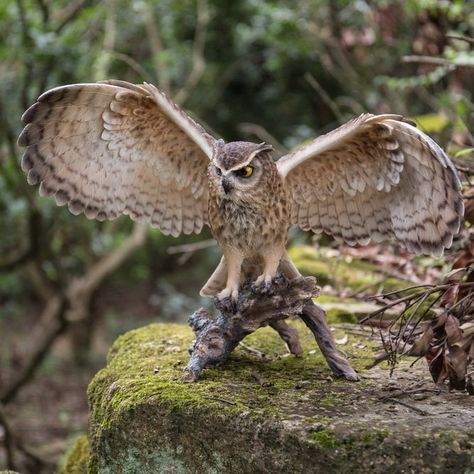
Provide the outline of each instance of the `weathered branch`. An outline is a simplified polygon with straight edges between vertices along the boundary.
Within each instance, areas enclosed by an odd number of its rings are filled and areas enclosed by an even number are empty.
[[[358,380],[358,376],[344,357],[337,349],[325,319],[324,311],[313,304],[312,298],[320,292],[313,277],[300,277],[290,280],[280,275],[272,284],[271,294],[255,293],[249,283],[242,288],[235,309],[216,300],[217,317],[212,319],[202,307],[191,316],[189,322],[197,337],[191,351],[191,358],[183,374],[183,380],[190,382],[196,381],[205,368],[215,366],[224,362],[242,339],[261,327],[269,325],[273,327],[287,344],[292,354],[299,355],[303,352],[296,331],[286,324],[283,320],[291,316],[300,316],[313,333],[320,348],[334,374],[352,380]]]
[[[312,300],[308,300],[305,304],[303,310],[299,316],[301,317],[307,326],[312,332],[320,349],[333,373],[339,377],[343,377],[349,380],[356,381],[360,378],[350,365],[346,358],[338,351],[327,323],[326,314],[322,308],[314,304]]]

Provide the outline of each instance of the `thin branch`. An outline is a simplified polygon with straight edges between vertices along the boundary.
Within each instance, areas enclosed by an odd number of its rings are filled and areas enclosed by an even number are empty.
[[[26,51],[30,48],[33,42],[32,41],[24,5],[22,0],[16,0],[22,35],[22,46]],[[29,102],[28,92],[33,76],[33,64],[30,58],[27,57],[24,62],[25,72],[22,83],[21,89],[21,104],[24,109],[28,108]]]
[[[114,58],[122,61],[126,64],[138,75],[147,82],[154,83],[153,78],[146,70],[143,66],[130,56],[126,54],[117,52],[112,50],[108,53]]]
[[[198,242],[171,246],[167,248],[167,253],[170,254],[193,253],[197,251],[213,247],[217,245],[216,239],[208,239]]]
[[[192,59],[192,68],[183,87],[178,91],[174,98],[177,104],[184,104],[201,78],[205,70],[205,58],[204,54],[207,29],[210,19],[208,0],[197,0],[197,17],[195,33],[193,44]]]
[[[408,55],[402,57],[402,62],[407,63],[417,63],[430,64],[444,66],[452,68],[462,66],[472,66],[472,64],[466,61],[454,62],[450,60],[444,58],[428,56],[416,55]]]
[[[3,426],[4,436],[4,443],[6,456],[6,460],[7,468],[16,471],[16,466],[14,456],[14,440],[13,435],[3,408],[0,403],[0,425]]]
[[[116,269],[138,248],[144,243],[147,231],[147,227],[142,224],[135,223],[132,232],[122,245],[112,252],[106,255],[96,263],[86,272],[84,276],[72,282],[67,292],[69,299],[73,302],[81,300],[87,296],[90,296],[103,280],[107,276]]]
[[[62,13],[59,19],[58,24],[56,28],[56,33],[60,33],[67,26],[73,21],[74,21],[79,14],[83,11],[83,9],[93,4],[95,2],[92,0],[80,0],[68,3],[67,6]]]
[[[446,38],[463,41],[467,42],[473,45],[474,45],[474,38],[463,35],[453,34],[448,34],[447,33]]]
[[[50,13],[49,11],[49,7],[45,0],[36,0],[36,4],[37,3],[40,10],[41,10],[42,18],[43,25],[45,26],[48,24],[49,20]]]
[[[344,122],[344,117],[339,108],[336,102],[333,101],[329,95],[325,90],[319,83],[311,73],[305,73],[304,77],[307,82],[317,91],[324,103],[328,106],[340,124]]]
[[[146,33],[150,50],[152,55],[152,59],[158,84],[161,89],[169,95],[171,88],[170,80],[168,75],[167,68],[162,67],[161,58],[164,49],[158,26],[158,24],[155,19],[152,3],[144,2],[142,14]]]

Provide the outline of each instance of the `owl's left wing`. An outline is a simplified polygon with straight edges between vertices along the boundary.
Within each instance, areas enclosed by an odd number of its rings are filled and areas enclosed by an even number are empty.
[[[415,127],[403,121],[401,116],[364,114],[333,131],[281,158],[277,163],[278,170],[285,180],[292,197],[292,223],[299,225],[303,230],[311,230],[316,233],[325,232],[352,245],[356,243],[364,244],[372,240],[396,239],[412,252],[438,255],[451,245],[454,234],[458,231],[463,210],[463,206],[456,170],[448,157],[434,141]]]

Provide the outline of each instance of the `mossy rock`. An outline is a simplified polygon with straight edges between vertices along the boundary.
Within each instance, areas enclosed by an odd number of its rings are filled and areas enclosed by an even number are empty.
[[[384,396],[396,397],[396,389],[406,389],[421,381],[432,389],[425,367],[399,369],[391,380],[388,370],[380,367],[367,371],[362,370],[372,357],[372,342],[350,335],[347,343],[341,347],[362,375],[362,382],[356,383],[333,379],[309,332],[302,324],[294,323],[300,333],[306,355],[298,358],[288,355],[279,337],[269,328],[261,329],[244,340],[247,344],[271,356],[271,360],[261,360],[239,347],[225,365],[205,372],[203,378],[196,385],[181,382],[181,373],[188,359],[187,349],[194,336],[189,328],[179,325],[156,324],[126,333],[117,340],[110,352],[107,366],[96,375],[89,387],[90,416],[88,473],[103,474],[202,473],[206,474],[261,473],[293,473],[442,472],[465,473],[474,466],[474,415],[472,399],[464,395],[426,393],[428,399],[420,401],[402,398],[411,408],[396,403],[381,401]],[[81,457],[86,450],[83,444],[70,454]],[[342,338],[342,330],[335,330],[336,338]],[[268,382],[260,384],[255,373]]]
[[[60,469],[59,468],[58,474],[87,474],[90,455],[89,450],[89,443],[86,435],[83,435],[76,439],[76,440],[68,451],[65,457],[65,461]]]

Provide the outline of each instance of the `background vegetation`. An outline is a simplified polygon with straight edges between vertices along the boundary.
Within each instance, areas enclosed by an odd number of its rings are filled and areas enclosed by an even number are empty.
[[[135,226],[125,217],[109,223],[100,223],[73,216],[28,186],[19,165],[21,151],[16,146],[21,114],[45,90],[63,84],[117,78],[133,82],[153,82],[226,140],[245,139],[271,142],[279,154],[363,112],[403,114],[414,119],[467,168],[473,154],[474,92],[474,9],[470,2],[441,0],[376,1],[318,0],[246,0],[231,2],[220,0],[107,0],[100,2],[92,0],[0,0],[0,336],[0,443],[9,448],[0,453],[0,467],[15,464],[30,472],[49,472],[72,436],[85,430],[87,413],[85,389],[91,374],[103,364],[106,348],[117,334],[151,320],[184,320],[200,303],[195,296],[218,258],[218,251],[209,240],[209,233],[177,240],[163,236],[159,231]],[[311,242],[310,236],[294,233],[291,242]],[[390,256],[398,250],[388,246],[383,252]],[[319,244],[334,246],[328,238]]]

